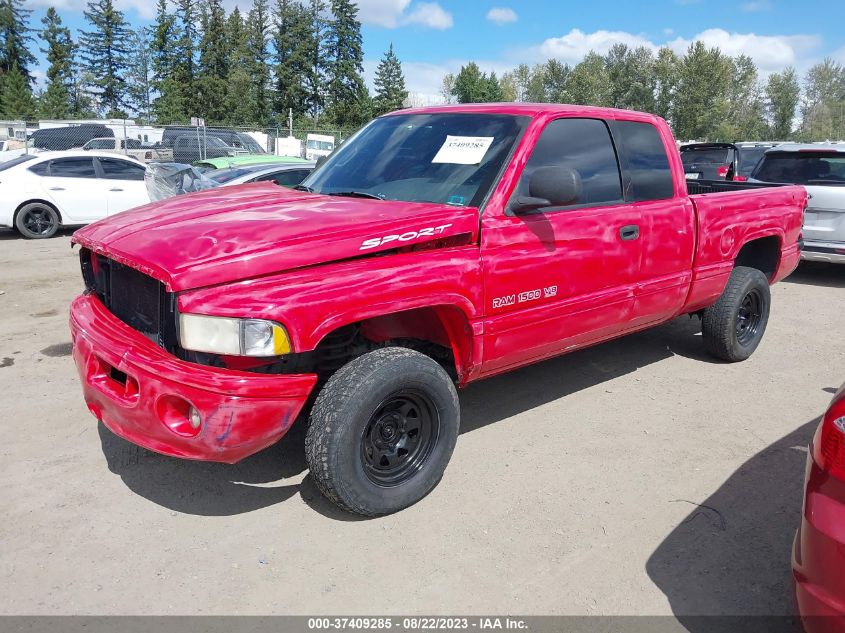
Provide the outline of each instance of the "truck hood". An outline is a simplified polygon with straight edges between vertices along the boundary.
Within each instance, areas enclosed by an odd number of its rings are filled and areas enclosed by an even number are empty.
[[[272,183],[258,183],[209,190],[152,203],[89,225],[73,234],[73,242],[141,271],[163,282],[171,292],[232,282],[307,266],[366,256],[394,249],[461,235],[470,243],[476,240],[479,225],[477,208],[428,203],[415,203],[320,195],[284,189]]]

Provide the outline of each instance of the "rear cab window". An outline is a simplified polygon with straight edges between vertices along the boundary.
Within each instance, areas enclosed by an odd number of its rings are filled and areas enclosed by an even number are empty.
[[[624,200],[634,202],[669,199],[674,197],[674,180],[665,145],[656,127],[649,122],[621,121],[612,121],[611,128],[616,142],[622,168]]]

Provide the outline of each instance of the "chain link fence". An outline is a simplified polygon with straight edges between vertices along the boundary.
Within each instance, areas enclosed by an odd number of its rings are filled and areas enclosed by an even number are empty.
[[[88,120],[0,120],[0,162],[18,155],[41,152],[83,149],[112,152],[129,155],[145,162],[160,161],[191,163],[210,161],[221,163],[240,156],[260,156],[265,155],[295,157],[311,160],[327,155],[351,134],[352,130],[310,129],[282,126],[170,125],[148,124],[131,119],[94,119]]]

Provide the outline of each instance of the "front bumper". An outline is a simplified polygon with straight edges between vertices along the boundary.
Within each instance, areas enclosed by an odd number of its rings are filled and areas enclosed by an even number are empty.
[[[71,303],[70,324],[73,343],[73,357],[81,378],[85,400],[91,412],[116,434],[133,443],[163,454],[189,459],[234,463],[278,441],[288,430],[304,406],[317,380],[316,374],[266,375],[208,367],[179,360],[112,315],[97,298],[83,294]],[[202,420],[198,430],[189,425],[189,405],[198,410]]]
[[[796,535],[793,548],[792,566],[796,604],[806,633],[840,633],[845,630],[845,576],[842,572],[845,567],[845,483],[832,477],[820,469],[813,459],[812,446],[808,456],[804,505],[801,524]]]
[[[845,243],[839,242],[817,242],[809,241],[804,243],[801,253],[801,260],[845,264]]]

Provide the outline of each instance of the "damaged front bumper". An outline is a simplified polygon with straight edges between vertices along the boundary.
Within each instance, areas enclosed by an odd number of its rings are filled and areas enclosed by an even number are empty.
[[[81,378],[85,400],[91,412],[113,432],[126,440],[162,454],[189,459],[234,463],[278,441],[288,430],[304,406],[318,378],[315,374],[266,375],[209,367],[179,360],[112,315],[95,296],[81,295],[71,304],[70,325],[73,342],[73,357]]]

